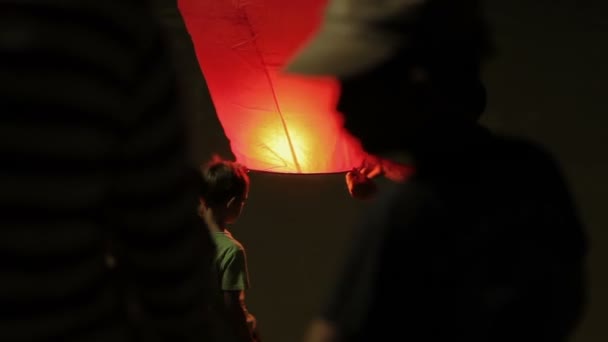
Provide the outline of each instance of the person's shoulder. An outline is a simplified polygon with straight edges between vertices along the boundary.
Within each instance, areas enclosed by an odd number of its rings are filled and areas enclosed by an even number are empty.
[[[213,233],[216,244],[219,251],[220,249],[222,253],[237,253],[246,251],[243,244],[235,238],[233,237],[231,233],[226,231],[227,232],[221,232]]]
[[[563,178],[561,167],[559,160],[547,147],[540,143],[526,138],[507,136],[496,136],[497,146],[495,153],[495,164],[503,169],[503,173],[510,172],[513,178],[536,179],[556,179]]]
[[[514,159],[531,162],[535,164],[541,163],[557,165],[557,160],[547,147],[540,143],[539,142],[524,138],[505,135],[495,135],[495,139],[498,143],[498,147],[503,156],[509,156],[509,159]]]

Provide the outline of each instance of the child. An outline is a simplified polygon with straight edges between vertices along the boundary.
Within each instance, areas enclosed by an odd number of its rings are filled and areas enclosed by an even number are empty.
[[[249,179],[246,168],[234,162],[227,161],[215,156],[212,161],[201,168],[201,182],[199,192],[200,205],[199,213],[208,225],[216,245],[215,271],[218,278],[216,303],[213,309],[218,318],[217,327],[220,341],[250,342],[259,340],[256,330],[256,320],[248,311],[245,304],[245,290],[249,288],[249,280],[245,250],[242,244],[237,241],[228,230],[227,226],[235,221],[240,215],[248,196],[249,188]]]

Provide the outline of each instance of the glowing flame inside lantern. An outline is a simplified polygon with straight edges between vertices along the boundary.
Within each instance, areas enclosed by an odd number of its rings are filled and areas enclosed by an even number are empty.
[[[220,121],[230,141],[233,152],[239,162],[254,170],[289,173],[325,173],[346,171],[359,164],[365,155],[358,142],[343,130],[340,116],[333,110],[338,93],[336,81],[325,79],[311,79],[282,74],[281,70],[286,62],[315,29],[319,23],[326,0],[253,0],[247,1],[217,0],[179,0],[179,6],[194,43],[196,52]]]
[[[314,141],[309,131],[305,129],[298,129],[302,126],[293,125],[296,129],[292,129],[287,135],[279,125],[273,124],[262,125],[254,131],[254,135],[260,139],[260,150],[256,154],[266,160],[271,161],[278,166],[283,166],[288,169],[303,172],[309,171],[309,165],[311,164],[310,157],[314,154],[309,147]],[[273,171],[271,167],[267,171]]]

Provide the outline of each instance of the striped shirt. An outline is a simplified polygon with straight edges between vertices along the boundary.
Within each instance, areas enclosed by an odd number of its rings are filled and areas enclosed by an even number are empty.
[[[205,286],[213,252],[212,242],[196,215],[196,190],[190,182],[183,122],[178,114],[175,75],[156,21],[140,0],[88,0],[0,0],[0,341],[129,341],[137,330],[150,340],[183,341],[201,341],[204,337]],[[116,261],[115,269],[108,262],[109,250]],[[135,310],[126,310],[126,303],[132,303]]]

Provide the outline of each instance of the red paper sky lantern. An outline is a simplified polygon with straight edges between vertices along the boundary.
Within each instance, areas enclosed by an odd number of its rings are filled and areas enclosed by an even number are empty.
[[[315,30],[320,23],[326,0],[178,0],[179,7],[194,44],[196,53],[218,115],[238,162],[253,170],[287,173],[323,173],[342,172],[359,165],[366,156],[358,141],[343,130],[341,116],[334,110],[339,88],[333,79],[313,79],[284,74],[281,69],[300,46]]]

